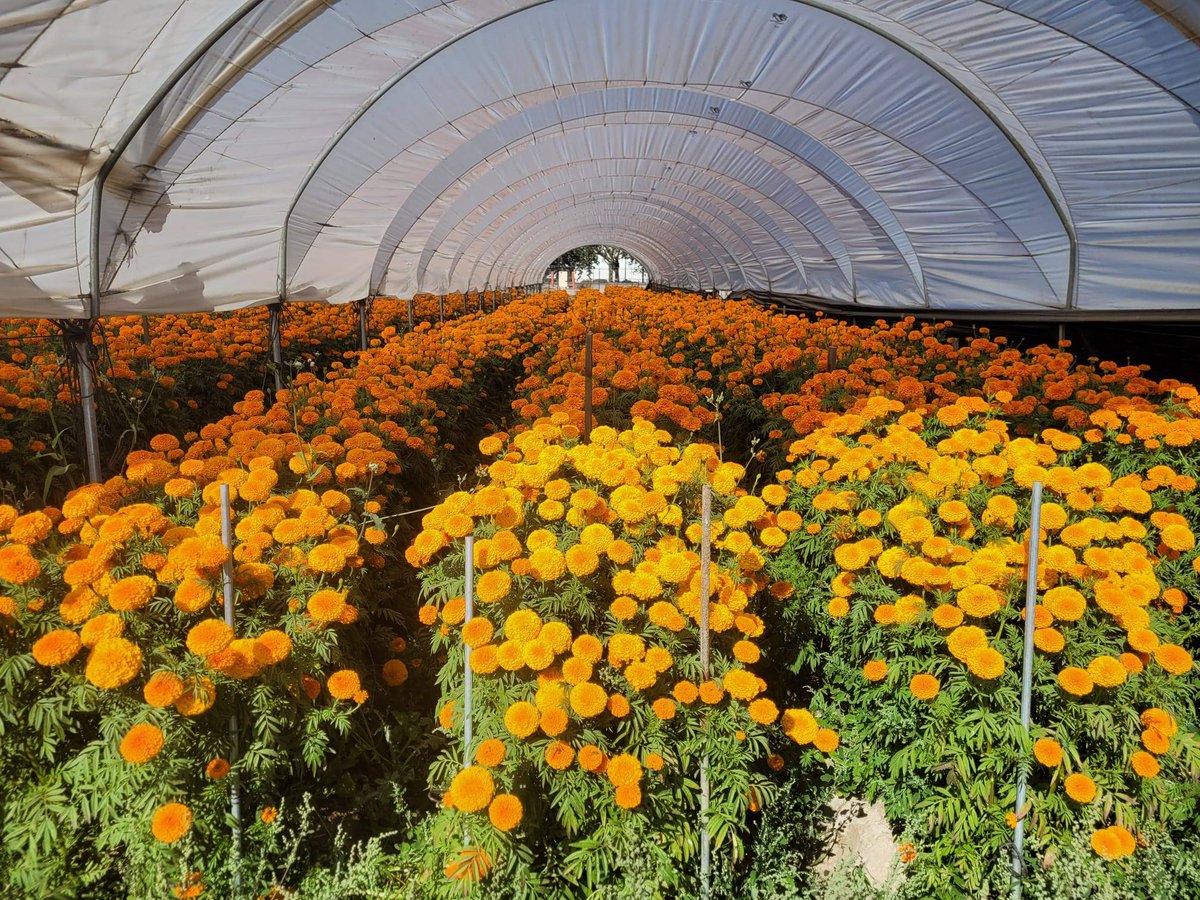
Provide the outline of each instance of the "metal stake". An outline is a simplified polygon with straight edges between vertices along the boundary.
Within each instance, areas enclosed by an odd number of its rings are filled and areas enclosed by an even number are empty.
[[[438,311],[439,323],[444,323],[444,296],[439,295],[438,300]]]
[[[282,352],[281,323],[282,303],[269,304],[269,334],[270,352],[273,365],[273,373],[276,393],[283,389],[283,361]]]
[[[67,355],[74,365],[79,386],[79,399],[83,430],[82,445],[89,481],[96,484],[102,480],[102,475],[98,442],[98,430],[95,397],[92,336],[94,321],[89,319],[77,322],[71,320],[60,322]]]
[[[473,675],[470,665],[471,648],[465,645],[464,662],[464,719],[463,764],[464,769],[470,765],[470,750],[473,728],[473,701],[472,697]],[[465,585],[464,589],[465,611],[464,627],[473,618],[474,596],[474,552],[475,540],[474,535],[467,535],[465,541],[466,552],[465,565]]]
[[[364,352],[368,349],[368,322],[370,309],[368,299],[362,299],[357,302],[360,350]]]
[[[593,335],[590,331],[585,339],[584,380],[584,422],[583,439],[585,443],[589,442],[593,423]]]
[[[830,347],[827,351],[827,371],[833,371],[836,366],[836,356],[834,348]]]
[[[223,583],[225,623],[232,629],[234,624],[233,548],[230,492],[229,483],[221,483],[220,489],[222,543],[230,553],[223,566],[222,579]],[[231,779],[230,802],[233,825],[232,829],[234,864],[234,885],[240,891],[241,883],[240,863],[241,851],[241,809],[238,779],[235,774]],[[230,764],[236,763],[239,753],[239,732],[237,715],[234,711],[230,717],[229,727],[231,747]]]
[[[411,331],[414,326],[414,298],[408,297],[406,305],[408,329]]]
[[[1032,700],[1032,679],[1034,652],[1035,615],[1037,598],[1038,565],[1042,495],[1043,484],[1035,481],[1032,486],[1032,495],[1025,612],[1024,638],[1022,666],[1021,723],[1026,736],[1030,732]],[[1026,786],[1025,759],[1017,770],[1016,817],[1011,869],[1013,877],[1012,894],[1014,900],[1019,900],[1021,893],[1021,879],[1025,870],[1023,855],[1024,821],[1022,810],[1025,804]]]
[[[712,493],[711,485],[705,483],[702,488],[702,524],[700,562],[701,568],[700,587],[699,622],[700,658],[703,682],[710,678],[710,646],[709,623],[711,544],[711,531],[712,517],[711,513]],[[710,869],[711,865],[711,841],[708,828],[708,817],[710,793],[709,776],[709,756],[706,748],[701,760],[700,775],[700,785],[701,897],[706,900],[711,897]],[[703,726],[707,737],[707,720]]]

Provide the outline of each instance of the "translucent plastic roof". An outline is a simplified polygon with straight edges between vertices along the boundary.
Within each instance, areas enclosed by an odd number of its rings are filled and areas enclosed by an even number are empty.
[[[581,243],[614,243],[641,257],[659,284],[715,290],[759,290],[876,307],[1087,313],[1200,310],[1200,1],[1177,0],[539,0],[0,0],[0,315],[72,317],[235,308],[279,299],[343,302],[371,295],[489,289],[536,283],[554,256]]]

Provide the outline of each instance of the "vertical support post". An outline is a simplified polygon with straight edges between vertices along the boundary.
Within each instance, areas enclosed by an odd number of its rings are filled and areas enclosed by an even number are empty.
[[[444,323],[445,318],[444,315],[444,296],[439,294],[438,301],[438,313],[439,323]]]
[[[368,348],[368,330],[370,307],[368,299],[362,299],[357,302],[359,341],[360,351],[365,352]]]
[[[836,366],[836,353],[834,347],[829,347],[827,351],[827,371],[833,371]]]
[[[1022,666],[1021,714],[1021,725],[1027,737],[1031,724],[1032,696],[1032,677],[1034,653],[1035,612],[1037,599],[1038,563],[1040,536],[1040,526],[1043,484],[1035,481],[1032,486],[1031,510]],[[1017,772],[1016,817],[1011,864],[1013,878],[1012,897],[1017,900],[1021,897],[1021,882],[1025,869],[1023,855],[1024,821],[1022,810],[1025,804],[1026,788],[1026,766],[1029,760],[1022,760]]]
[[[584,370],[584,414],[583,443],[589,442],[593,423],[593,334],[589,331],[585,339]]]
[[[492,292],[491,297],[491,311],[494,313],[496,310],[496,296],[495,292]]]
[[[1066,325],[1064,321],[1057,324],[1057,340],[1060,345],[1066,340]]]
[[[233,551],[230,488],[228,483],[220,483],[221,533],[222,541],[229,554],[224,564],[222,574],[225,622],[233,630],[234,624]],[[230,794],[234,864],[234,887],[241,888],[241,811],[238,779],[236,775],[231,779]],[[237,715],[235,711],[230,717],[229,726],[230,745],[230,764],[236,763],[239,753],[239,731]]]
[[[143,336],[143,340],[146,345],[150,344],[152,340],[151,331],[149,324],[149,316],[147,315],[142,316]]]
[[[484,293],[480,292],[478,295],[478,311],[483,314],[485,311]]]
[[[269,337],[270,351],[276,392],[283,390],[283,372],[282,339],[281,335],[282,331],[282,303],[274,303],[269,306]]]
[[[464,316],[468,314],[469,310],[468,304],[469,300],[467,292],[463,292],[463,314]]]
[[[74,367],[79,388],[79,399],[82,422],[82,447],[89,481],[95,483],[102,481],[95,396],[95,381],[92,336],[95,320],[89,319],[78,322],[69,320],[60,323],[67,357]]]
[[[464,663],[464,719],[463,764],[464,769],[470,765],[470,750],[473,734],[473,673],[470,666],[471,650],[470,646],[465,646]],[[475,539],[473,533],[465,537],[465,585],[464,590],[465,612],[464,626],[473,619],[474,599],[474,555]]]
[[[414,299],[410,296],[406,302],[406,306],[407,326],[409,331],[413,330],[414,326]]]
[[[702,524],[700,558],[701,573],[700,580],[699,623],[700,659],[703,682],[710,679],[710,652],[709,609],[711,592],[710,575],[711,553],[712,499],[712,487],[706,482],[702,488]],[[710,793],[709,776],[709,755],[706,747],[701,759],[700,776],[700,812],[701,894],[702,900],[708,900],[711,896],[710,870],[711,866],[711,841],[708,828],[708,817]],[[707,721],[704,722],[704,732],[707,740]]]

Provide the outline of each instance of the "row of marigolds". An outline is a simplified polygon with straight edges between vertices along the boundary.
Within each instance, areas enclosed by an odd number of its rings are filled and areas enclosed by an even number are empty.
[[[85,834],[102,846],[124,845],[135,861],[124,877],[157,871],[154,853],[187,835],[207,852],[224,839],[230,766],[246,797],[272,804],[296,777],[313,778],[315,791],[336,788],[328,772],[353,766],[355,714],[374,695],[375,728],[394,725],[389,693],[409,675],[394,609],[380,614],[381,599],[397,595],[398,568],[385,566],[389,538],[412,490],[467,427],[463,420],[444,425],[447,409],[457,418],[464,400],[492,390],[538,333],[537,317],[518,309],[406,333],[322,379],[302,375],[272,403],[257,391],[185,441],[163,434],[127,458],[124,474],[73,492],[61,506],[26,513],[0,504],[0,714],[7,723],[0,761],[5,772],[45,770],[64,800],[54,814],[60,841],[77,840],[74,822],[96,822]],[[19,779],[5,798],[6,835],[29,835],[3,847],[14,884],[76,877],[74,872],[48,876],[67,856],[46,850],[44,784]],[[237,604],[234,628],[224,622],[222,580],[225,563],[231,563]],[[229,485],[232,502],[232,555],[221,539],[220,485]],[[228,722],[238,715],[240,752],[235,758]]]
[[[760,659],[761,596],[786,598],[791,586],[765,577],[765,562],[804,524],[799,514],[778,509],[787,492],[777,485],[753,496],[739,486],[743,468],[721,460],[709,444],[672,445],[671,435],[640,419],[627,432],[599,426],[584,445],[564,414],[512,438],[489,437],[480,448],[496,457],[479,488],[453,494],[427,516],[406,557],[422,571],[429,604],[421,610],[422,621],[434,629],[433,647],[443,653],[441,725],[455,737],[430,776],[444,794],[446,834],[466,833],[490,858],[515,867],[519,856],[504,834],[523,824],[525,846],[615,846],[630,814],[646,816],[678,859],[690,858],[698,842],[700,757],[711,756],[712,816],[725,851],[737,857],[746,815],[771,794],[770,770],[783,762],[769,751],[771,730],[779,727],[797,742],[830,754],[839,740],[805,709],[780,710],[752,667]],[[698,655],[701,588],[701,484],[714,486],[709,620],[713,667],[706,678]],[[467,620],[464,599],[465,536],[474,534],[475,614]],[[590,854],[588,884],[603,884],[612,874],[602,849]],[[472,672],[471,744],[464,747],[464,664]],[[455,857],[446,870],[452,881],[477,879],[480,870]],[[564,885],[579,875],[568,865],[561,874]]]
[[[1183,645],[1195,635],[1199,558],[1191,523],[1197,521],[1197,457],[1179,453],[1175,464],[1138,468],[1139,450],[1128,450],[1117,473],[1092,460],[1093,448],[1077,436],[1050,428],[1031,438],[1013,436],[999,403],[965,397],[935,412],[911,411],[898,401],[875,397],[853,414],[827,416],[824,424],[791,446],[792,468],[778,475],[789,491],[788,508],[805,510],[820,532],[795,536],[770,570],[813,591],[800,601],[806,623],[824,638],[825,654],[806,657],[822,682],[813,707],[840,724],[851,759],[841,771],[847,790],[861,790],[881,778],[902,779],[888,800],[895,819],[928,819],[933,852],[959,862],[966,880],[982,860],[998,858],[1015,819],[1014,769],[1030,752],[1017,723],[1031,488],[1036,480],[1044,484],[1037,578],[1033,711],[1035,768],[1025,817],[1035,845],[1047,849],[1080,824],[1094,827],[1094,851],[1110,860],[1130,854],[1138,840],[1195,809],[1190,786],[1197,770],[1195,661]]]

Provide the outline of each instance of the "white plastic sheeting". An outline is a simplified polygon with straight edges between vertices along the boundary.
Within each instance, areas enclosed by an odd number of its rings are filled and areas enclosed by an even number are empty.
[[[281,299],[342,302],[374,294],[495,288],[536,282],[555,255],[581,243],[615,243],[640,256],[658,283],[720,291],[754,289],[876,307],[1099,314],[1114,311],[1189,311],[1200,306],[1200,2],[1182,0],[360,0],[0,0],[0,314],[71,317],[234,308]]]

